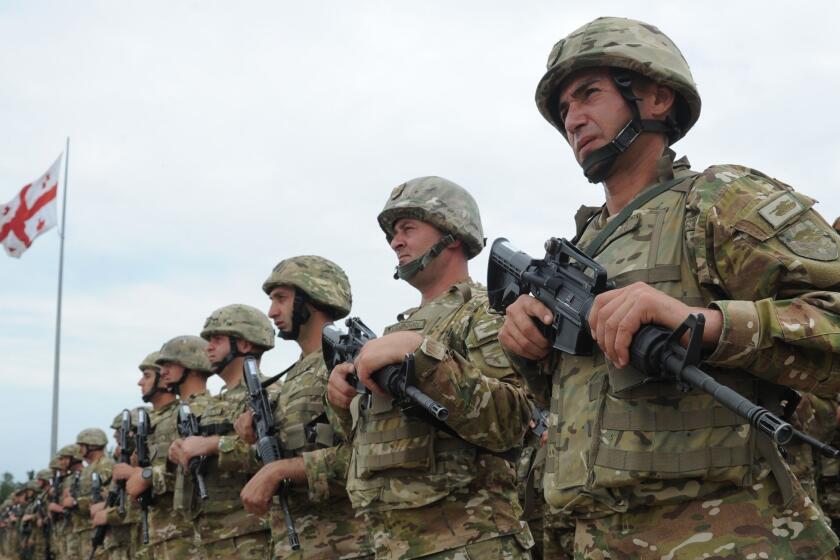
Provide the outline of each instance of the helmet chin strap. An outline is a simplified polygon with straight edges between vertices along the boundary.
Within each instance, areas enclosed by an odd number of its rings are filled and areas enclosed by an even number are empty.
[[[186,379],[188,375],[189,371],[186,367],[182,366],[183,370],[181,376],[177,381],[170,385],[166,386],[165,391],[172,394],[180,394],[180,387]]]
[[[642,119],[639,107],[640,98],[635,95],[632,90],[632,75],[620,69],[610,68],[610,74],[618,90],[630,108],[633,115],[631,119],[614,138],[611,142],[589,153],[581,164],[587,179],[592,183],[600,183],[608,177],[618,157],[629,148],[642,132],[664,133],[670,139],[678,137],[678,127],[669,115],[665,120]]]
[[[279,330],[278,337],[284,340],[296,340],[299,338],[301,326],[309,320],[311,314],[306,305],[309,299],[305,294],[301,292],[296,288],[293,302],[292,323],[292,330]]]
[[[427,265],[436,257],[443,252],[444,249],[456,241],[452,234],[447,234],[430,248],[424,255],[404,265],[396,267],[393,277],[396,280],[402,279],[407,281],[426,268]]]
[[[160,373],[156,371],[155,378],[155,382],[153,388],[148,392],[142,395],[142,399],[144,403],[149,403],[154,396],[160,392],[164,392],[168,391],[168,388],[163,388],[159,387],[160,379]]]
[[[229,344],[230,349],[226,356],[219,361],[211,364],[211,368],[215,374],[221,373],[232,361],[238,357],[243,357],[249,355],[238,351],[238,339],[234,336],[228,336]]]

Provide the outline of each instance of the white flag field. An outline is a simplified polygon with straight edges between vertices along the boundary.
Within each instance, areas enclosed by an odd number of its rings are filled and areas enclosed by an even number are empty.
[[[58,181],[63,153],[58,158],[48,171],[32,183],[28,184],[7,204],[0,206],[0,240],[9,256],[18,258],[30,247],[35,238],[57,225],[57,203]]]

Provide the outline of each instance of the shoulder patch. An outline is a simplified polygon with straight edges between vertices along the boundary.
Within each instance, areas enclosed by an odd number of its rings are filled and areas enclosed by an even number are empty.
[[[820,261],[835,261],[840,255],[840,251],[835,240],[831,234],[821,228],[810,219],[805,219],[792,225],[779,234],[778,238],[782,243],[799,256]]]
[[[775,229],[782,225],[791,218],[799,214],[807,208],[791,193],[786,193],[772,200],[759,209],[758,213]]]

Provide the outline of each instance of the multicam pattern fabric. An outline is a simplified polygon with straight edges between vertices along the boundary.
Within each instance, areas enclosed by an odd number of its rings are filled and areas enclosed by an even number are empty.
[[[300,551],[294,552],[290,548],[283,513],[278,503],[273,504],[270,513],[270,522],[274,546],[274,554],[276,558],[323,559],[344,559],[372,557],[372,550],[367,540],[367,529],[362,518],[357,518],[345,491],[312,503],[307,490],[300,487],[293,487],[288,498],[290,509],[300,541]],[[274,417],[282,449],[296,455],[320,449],[335,449],[333,432],[326,420],[324,398],[329,374],[320,350],[301,358],[286,374],[284,381],[275,395],[277,400]]]
[[[530,407],[523,387],[501,350],[496,337],[502,320],[488,311],[485,289],[469,280],[455,286],[431,302],[400,315],[400,322],[385,331],[389,333],[399,330],[416,330],[426,337],[414,355],[418,387],[450,410],[447,424],[459,437],[403,414],[386,399],[360,407],[360,397],[353,401],[358,420],[353,441],[353,455],[348,473],[347,491],[357,511],[363,512],[370,529],[377,558],[412,559],[515,533],[527,547],[533,542],[525,524],[519,521],[522,511],[518,503],[514,469],[508,461],[489,451],[503,452],[520,444],[530,418]],[[346,411],[332,409],[342,421],[344,433],[351,433],[353,421]]]
[[[690,305],[711,305],[723,312],[724,326],[718,346],[702,367],[712,375],[768,408],[779,407],[783,385],[828,397],[837,393],[840,380],[831,367],[839,348],[838,329],[840,266],[822,259],[839,240],[811,206],[814,202],[754,170],[733,166],[716,166],[688,179],[640,208],[609,238],[596,258],[619,286],[642,280]],[[552,511],[578,519],[602,518],[592,526],[617,527],[617,512],[624,512],[622,524],[632,526],[638,514],[642,528],[649,509],[709,502],[730,495],[747,504],[739,509],[740,522],[754,525],[757,530],[739,534],[737,550],[766,540],[789,509],[799,519],[785,531],[785,549],[827,553],[838,542],[784,465],[770,476],[776,456],[741,418],[730,416],[703,393],[681,393],[668,384],[638,384],[642,376],[631,367],[616,371],[597,350],[594,357],[550,356],[539,365],[543,372],[554,376],[545,493]],[[659,521],[676,545],[697,532],[696,527],[673,522],[667,517]],[[787,481],[792,492],[792,502],[775,511],[768,502]],[[602,214],[581,237],[582,247],[607,223]],[[783,233],[794,225],[807,224],[807,241],[797,229],[795,245]],[[600,545],[596,538],[593,543],[576,542],[576,553],[592,554]],[[792,197],[802,205],[799,213],[789,213],[789,204],[776,204],[779,199]],[[686,176],[687,162],[677,162],[671,175]],[[759,484],[766,492],[749,493]]]
[[[263,284],[262,288],[268,295],[276,287],[282,285],[294,287],[303,291],[317,304],[335,309],[334,319],[345,317],[350,311],[352,304],[352,297],[349,281],[345,273],[338,265],[327,259],[317,256],[299,256],[286,259],[277,264]]]
[[[158,367],[163,364],[172,363],[178,364],[187,369],[207,373],[211,373],[211,367],[206,354],[207,342],[199,336],[183,335],[171,339],[163,344],[156,360]]]
[[[94,530],[90,522],[90,507],[92,503],[92,476],[94,472],[98,474],[102,483],[102,499],[106,497],[108,488],[111,478],[114,462],[110,457],[103,455],[97,461],[87,465],[81,472],[79,488],[78,506],[75,512],[73,524],[73,531],[77,533],[82,553],[85,558],[89,555],[92,547],[91,542]]]
[[[247,409],[249,396],[244,381],[240,380],[232,389],[225,389],[217,396],[211,399],[200,418],[200,428],[204,433],[208,430],[215,433],[222,432],[219,445],[219,455],[208,459],[205,477],[209,499],[199,503],[189,512],[202,552],[210,551],[215,544],[228,541],[224,546],[231,546],[231,539],[247,540],[262,548],[264,554],[268,554],[270,534],[265,520],[244,510],[238,495],[258,466],[251,459],[246,466],[231,458],[251,455],[249,446],[234,434],[233,423]]]
[[[259,310],[251,306],[242,304],[231,304],[216,310],[208,317],[199,336],[207,340],[214,335],[230,336],[240,338],[267,349],[274,348],[274,330],[271,322],[266,315]]]
[[[689,130],[699,117],[701,105],[700,97],[689,67],[682,54],[670,38],[653,25],[630,19],[610,17],[601,17],[586,24],[555,44],[547,60],[547,71],[537,86],[536,95],[536,104],[542,115],[565,136],[566,132],[557,110],[557,94],[562,82],[575,71],[586,68],[610,67],[633,71],[647,77],[655,82],[673,88],[686,104],[679,107],[676,115],[680,135],[671,141],[672,144]]]

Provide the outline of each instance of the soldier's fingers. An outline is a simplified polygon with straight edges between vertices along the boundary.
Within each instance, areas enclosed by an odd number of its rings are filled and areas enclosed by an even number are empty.
[[[547,353],[550,347],[547,341],[543,344],[536,343],[523,333],[512,320],[510,324],[506,323],[499,337],[503,345],[516,354],[530,360],[538,360],[543,358]],[[528,322],[533,324],[529,317]]]
[[[553,319],[553,314],[550,309],[541,302],[535,298],[530,296],[520,296],[519,300],[523,303],[523,308],[527,314],[538,319],[541,322],[546,325],[550,325]]]
[[[625,300],[621,304],[604,323],[604,330],[605,336],[604,340],[598,343],[602,343],[609,360],[618,367],[625,367],[628,358],[627,348],[632,337],[639,325],[639,313],[635,301]]]
[[[528,350],[531,355],[530,359],[538,359],[545,356],[551,348],[551,344],[534,322],[534,316],[526,313],[517,313],[508,317],[511,322],[511,334]],[[520,336],[525,339],[524,343],[520,340]],[[533,358],[535,354],[538,358]]]

